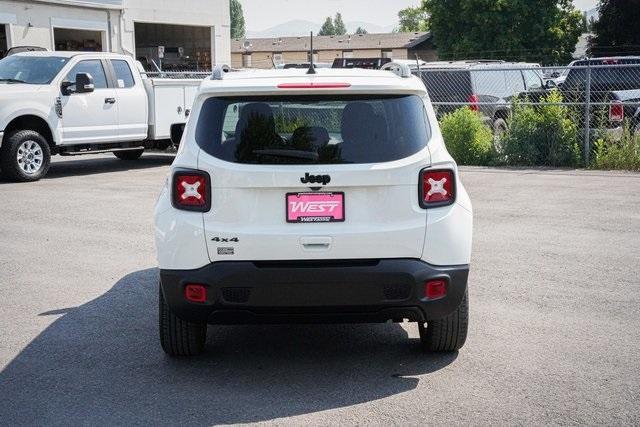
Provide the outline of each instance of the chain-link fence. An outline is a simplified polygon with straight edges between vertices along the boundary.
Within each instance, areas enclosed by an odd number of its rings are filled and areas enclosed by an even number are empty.
[[[431,62],[414,71],[425,83],[442,127],[454,132],[463,130],[469,133],[470,123],[460,115],[470,111],[481,123],[483,133],[491,138],[492,162],[503,164],[566,166],[591,166],[607,156],[635,159],[632,168],[640,168],[640,57],[581,60],[566,66],[542,67],[538,64],[488,61]],[[211,75],[210,71],[173,70],[144,73],[151,78],[190,79],[203,79]],[[329,114],[322,122],[334,122],[333,114]],[[287,116],[287,111],[282,111],[283,121]],[[478,136],[468,135],[472,142]]]
[[[497,61],[449,62],[428,63],[417,73],[425,83],[439,119],[444,119],[463,107],[476,111],[493,134],[497,153],[512,157],[524,156],[521,163],[540,164],[545,160],[526,158],[534,151],[547,151],[559,148],[573,152],[571,156],[581,159],[580,163],[589,166],[604,142],[612,146],[625,138],[635,140],[640,134],[640,56],[616,59],[597,59],[576,61],[567,67],[541,67],[537,64],[509,63]],[[519,147],[517,152],[513,153],[514,146]],[[567,160],[559,163],[572,164]]]

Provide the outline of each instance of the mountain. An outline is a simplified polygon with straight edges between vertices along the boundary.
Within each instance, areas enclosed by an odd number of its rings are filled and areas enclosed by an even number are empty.
[[[369,33],[388,33],[392,32],[397,25],[382,26],[366,22],[354,21],[345,23],[345,24],[349,33],[355,33],[356,29],[360,27],[364,28]]]
[[[247,38],[269,38],[276,37],[299,36],[307,36],[312,30],[316,34],[320,29],[322,24],[304,20],[292,20],[261,31],[247,31]],[[354,33],[358,27],[362,27],[370,33],[388,33],[393,31],[396,25],[383,26],[366,22],[354,21],[345,23],[349,33]]]
[[[308,35],[311,31],[318,32],[321,27],[321,24],[303,20],[292,20],[261,31],[247,31],[247,38],[267,38],[276,37],[299,36]]]

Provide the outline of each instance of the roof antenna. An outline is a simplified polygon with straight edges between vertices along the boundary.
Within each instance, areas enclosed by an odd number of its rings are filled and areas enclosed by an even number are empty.
[[[316,74],[316,72],[314,64],[314,58],[313,39],[313,32],[311,32],[310,41],[310,65],[309,69],[306,74],[312,74],[310,75]]]

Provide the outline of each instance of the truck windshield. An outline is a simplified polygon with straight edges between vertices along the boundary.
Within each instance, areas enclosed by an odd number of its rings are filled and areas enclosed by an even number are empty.
[[[281,96],[238,98],[210,98],[205,101],[199,116],[196,131],[196,140],[203,150],[213,156],[226,161],[249,164],[321,164],[374,163],[398,160],[415,154],[425,147],[430,135],[423,102],[419,96],[411,95],[395,96]]]
[[[38,84],[49,84],[60,71],[68,61],[69,58],[59,57],[48,57],[31,56],[13,55],[0,60],[0,82]]]

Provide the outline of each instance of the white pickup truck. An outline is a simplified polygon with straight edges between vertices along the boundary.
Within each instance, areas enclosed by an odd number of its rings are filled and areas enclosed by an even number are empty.
[[[166,148],[171,142],[172,133],[179,136],[186,122],[201,79],[183,79],[149,78],[134,60],[128,56],[108,53],[82,52],[26,52],[0,59],[0,170],[7,179],[19,181],[34,181],[43,177],[48,171],[51,155],[73,155],[101,152],[112,152],[122,160],[134,160],[140,157],[145,148]]]

